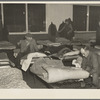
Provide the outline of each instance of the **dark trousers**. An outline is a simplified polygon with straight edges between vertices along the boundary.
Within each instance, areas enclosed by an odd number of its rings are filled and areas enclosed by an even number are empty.
[[[99,87],[99,78],[98,73],[94,73],[92,75],[93,79],[93,83],[98,89]]]
[[[21,58],[26,55],[28,54],[26,53],[19,52],[19,54],[17,55],[15,63],[16,67],[20,68],[21,65],[20,64]]]

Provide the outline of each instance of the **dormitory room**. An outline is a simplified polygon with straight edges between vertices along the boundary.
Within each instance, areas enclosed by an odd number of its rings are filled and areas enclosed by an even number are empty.
[[[100,4],[64,4],[32,3],[1,3],[0,6],[0,89],[99,89],[100,87]]]

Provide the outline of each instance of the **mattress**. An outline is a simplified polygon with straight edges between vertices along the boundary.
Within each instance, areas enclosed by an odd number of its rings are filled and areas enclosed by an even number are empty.
[[[11,50],[16,48],[16,46],[15,46],[11,43],[7,41],[1,41],[0,44],[0,50]]]
[[[98,45],[95,46],[96,49],[100,49],[100,46]]]
[[[4,68],[2,67],[7,68],[11,65],[10,64],[8,57],[6,53],[2,52],[1,54],[0,52],[0,68]]]
[[[41,67],[38,69],[38,73],[37,70],[37,68],[33,66],[30,67],[30,71],[35,74],[43,80],[48,83],[53,83],[65,80],[72,79],[84,79],[89,77],[89,73],[81,68],[70,67],[60,66],[62,67],[58,66],[60,67],[55,66],[57,67],[53,66],[50,66],[50,64],[48,65],[44,64],[46,65],[39,66]]]

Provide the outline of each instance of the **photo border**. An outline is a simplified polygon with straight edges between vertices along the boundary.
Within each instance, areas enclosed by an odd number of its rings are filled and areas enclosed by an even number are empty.
[[[0,94],[0,99],[8,100],[8,99],[12,100],[10,99],[17,100],[23,99],[26,100],[35,100],[35,99],[39,100],[43,99],[44,100],[56,100],[54,99],[59,100],[65,99],[70,100],[68,99],[73,100],[77,99],[80,100],[86,100],[90,99],[93,100],[100,99],[100,90],[94,89],[31,89],[33,90],[25,89],[1,89]],[[12,0],[0,0],[0,3],[13,3],[11,2],[16,3],[27,3],[25,2],[32,3],[44,3],[46,2],[51,4],[56,3],[58,4],[58,2],[62,4],[64,3],[69,4],[75,3],[74,4],[78,3],[78,4],[82,3],[82,4],[84,3],[85,4],[89,3],[94,4],[100,3],[100,1],[98,0],[87,0],[89,1],[85,0],[67,0],[69,1],[63,0],[62,1],[60,0],[55,1],[51,0],[44,0],[46,1],[39,0],[35,1],[37,0],[14,0],[16,1]]]

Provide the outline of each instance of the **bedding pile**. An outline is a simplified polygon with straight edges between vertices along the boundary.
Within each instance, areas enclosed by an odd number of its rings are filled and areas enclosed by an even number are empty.
[[[47,55],[43,53],[36,52],[34,53],[30,53],[22,58],[20,64],[22,65],[22,69],[23,71],[27,71],[28,67],[29,69],[30,64],[34,63],[34,62],[36,58],[47,57]],[[34,58],[35,58],[35,59],[34,60]]]
[[[60,43],[64,45],[70,45],[71,43],[71,41],[67,39],[61,37],[57,37],[59,38],[56,38],[55,42]]]
[[[0,69],[0,88],[3,89],[1,88],[9,89],[13,88],[11,89],[15,88],[19,89],[17,88],[21,89],[23,89],[27,88],[25,89],[30,88],[23,79],[22,73],[21,70],[20,70],[16,68],[4,68]]]
[[[0,52],[0,68],[9,68],[10,66],[10,62],[8,57],[6,53],[2,52],[1,54]]]
[[[1,41],[0,44],[0,50],[11,50],[16,48],[16,46],[15,46],[11,43],[7,41]]]
[[[41,40],[39,40],[38,39],[37,44],[42,45],[47,45],[53,43],[49,40],[43,40],[45,41]]]

